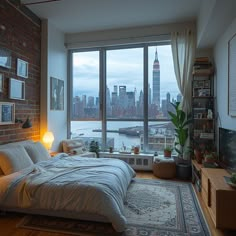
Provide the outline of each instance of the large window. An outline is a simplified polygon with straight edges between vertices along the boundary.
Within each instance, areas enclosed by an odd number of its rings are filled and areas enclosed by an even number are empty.
[[[72,138],[79,137],[83,139],[89,144],[90,140],[95,140],[99,142],[102,149],[107,150],[111,146],[118,151],[125,148],[127,152],[134,146],[140,146],[141,151],[147,152],[162,151],[165,146],[172,146],[174,141],[174,130],[169,120],[168,113],[172,108],[170,103],[181,99],[174,73],[172,54],[170,45],[150,44],[144,44],[142,45],[102,48],[95,51],[72,51],[72,97],[71,132]]]

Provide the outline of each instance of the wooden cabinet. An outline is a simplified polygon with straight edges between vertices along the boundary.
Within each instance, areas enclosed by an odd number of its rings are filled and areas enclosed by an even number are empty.
[[[229,186],[224,180],[224,176],[229,176],[228,172],[224,169],[208,168],[201,168],[201,175],[202,189],[201,193],[203,201],[207,208],[212,219],[214,223],[217,228],[236,229],[236,203],[235,205],[236,197],[236,190]]]

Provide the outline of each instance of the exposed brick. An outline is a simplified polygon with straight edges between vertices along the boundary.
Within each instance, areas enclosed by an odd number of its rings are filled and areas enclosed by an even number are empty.
[[[0,5],[0,25],[5,26],[5,30],[0,29],[0,49],[8,49],[11,53],[11,68],[9,69],[0,66],[0,72],[4,77],[4,86],[3,91],[0,95],[0,102],[15,102],[15,117],[24,121],[29,117],[34,127],[27,129],[21,129],[22,124],[0,125],[0,144],[11,142],[20,141],[27,139],[39,140],[40,136],[40,74],[41,32],[41,28],[39,25],[35,24],[28,18],[5,0],[1,0]],[[9,78],[13,78],[25,81],[25,101],[9,99]],[[17,67],[17,57],[28,62],[28,73],[29,77],[26,79],[20,77],[16,75]]]

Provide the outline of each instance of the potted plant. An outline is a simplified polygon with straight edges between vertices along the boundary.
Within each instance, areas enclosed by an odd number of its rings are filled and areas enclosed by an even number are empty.
[[[233,184],[236,184],[236,173],[232,173],[230,179]]]
[[[216,153],[214,152],[207,152],[203,154],[204,158],[204,163],[215,163],[216,159]]]
[[[171,157],[172,151],[172,147],[168,146],[167,145],[164,149],[164,157],[168,158]]]
[[[93,141],[90,142],[90,146],[89,151],[91,152],[95,152],[97,157],[99,157],[99,146],[98,142],[97,142],[93,140]]]
[[[177,174],[177,176],[182,179],[189,179],[191,176],[191,164],[189,160],[184,159],[185,154],[189,154],[191,150],[191,149],[188,145],[187,147],[187,142],[189,134],[189,124],[192,123],[192,119],[191,114],[186,114],[186,112],[181,109],[180,102],[175,102],[177,103],[171,103],[175,110],[175,113],[168,111],[168,113],[171,117],[171,121],[175,128],[175,132],[176,140],[174,146],[175,146],[175,150],[178,154],[178,159],[176,160],[177,170],[176,168]]]

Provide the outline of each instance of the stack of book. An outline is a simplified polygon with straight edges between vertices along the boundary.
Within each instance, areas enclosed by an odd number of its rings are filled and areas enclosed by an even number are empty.
[[[199,58],[195,58],[195,59],[193,67],[193,74],[212,74],[213,72],[213,67],[211,62],[210,62],[208,57],[197,57]]]

